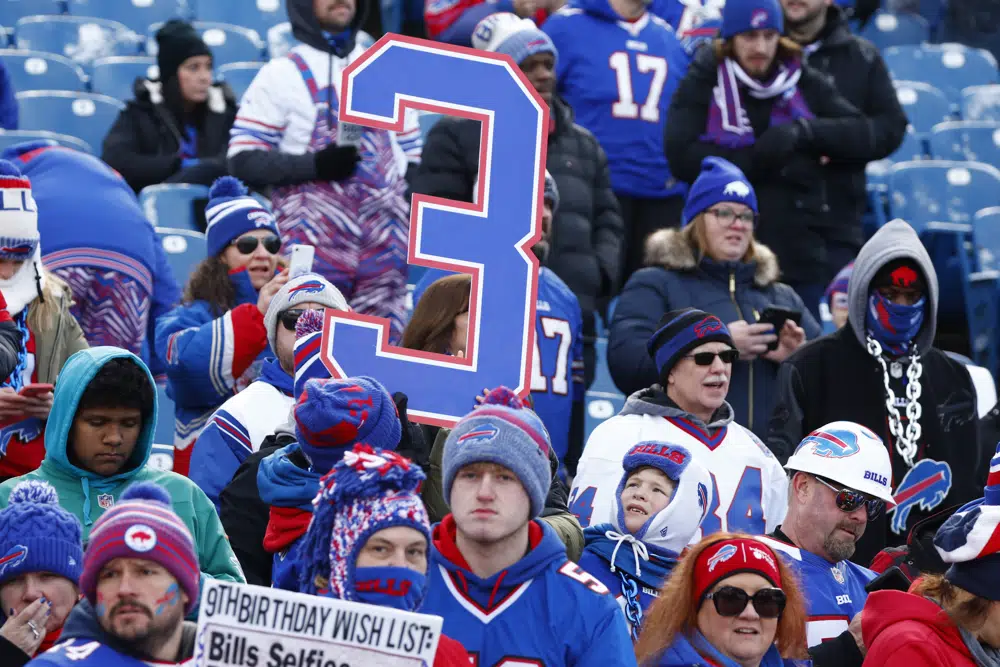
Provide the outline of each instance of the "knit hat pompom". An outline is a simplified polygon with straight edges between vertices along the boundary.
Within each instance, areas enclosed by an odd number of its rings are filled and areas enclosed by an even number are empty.
[[[357,444],[352,450],[345,453],[341,464],[336,465],[326,477],[332,477],[329,498],[333,503],[345,506],[359,498],[378,496],[388,491],[416,492],[426,477],[421,468],[396,452],[387,450],[377,450],[367,444]]]
[[[323,327],[324,321],[323,313],[317,310],[308,309],[301,314],[296,324],[296,338],[300,338],[313,333],[321,332]]]
[[[510,389],[504,386],[500,386],[490,391],[483,401],[481,405],[503,405],[515,409],[523,409],[526,407],[521,399]]]
[[[59,505],[59,498],[57,490],[46,482],[39,480],[29,480],[17,484],[11,493],[8,499],[8,504],[11,505],[22,503],[31,503]]]
[[[237,197],[248,195],[248,190],[244,184],[238,179],[232,176],[227,175],[219,178],[213,183],[209,192],[209,199],[215,199],[221,197]]]
[[[161,486],[153,482],[140,482],[129,487],[121,494],[120,501],[122,502],[130,500],[140,500],[157,502],[168,507],[172,507],[172,501],[166,490]]]
[[[8,160],[4,160],[0,159],[0,177],[23,177],[23,174],[16,164]]]

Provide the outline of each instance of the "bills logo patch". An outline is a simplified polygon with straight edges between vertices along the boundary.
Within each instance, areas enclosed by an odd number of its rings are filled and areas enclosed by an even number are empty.
[[[925,459],[920,461],[907,473],[898,486],[894,494],[895,507],[887,512],[893,515],[890,526],[892,531],[898,535],[904,535],[911,510],[917,508],[929,512],[938,507],[944,500],[950,491],[952,483],[952,472],[948,463]]]
[[[32,417],[1,427],[0,428],[0,456],[5,456],[11,443],[14,439],[21,444],[27,444],[40,437],[42,433],[42,422],[37,418]]]
[[[0,557],[0,576],[6,572],[15,568],[24,562],[28,553],[28,547],[21,545],[16,545]]]
[[[257,227],[266,227],[275,225],[275,219],[271,214],[263,210],[258,210],[256,211],[252,211],[247,214],[247,219],[253,223]]]
[[[12,256],[18,258],[25,258],[34,251],[34,246],[30,245],[17,245],[15,246],[4,246],[0,247],[0,254],[7,256]]]
[[[769,15],[767,11],[762,9],[755,9],[751,15],[750,24],[751,28],[758,29],[766,25],[769,19]]]
[[[325,289],[325,285],[321,282],[317,280],[309,280],[289,289],[289,297],[293,298],[299,295],[310,294],[316,294],[321,292]]]
[[[498,433],[498,428],[492,424],[487,423],[476,427],[471,431],[462,435],[457,438],[457,442],[461,444],[472,444],[490,442]]]
[[[857,434],[850,430],[831,429],[814,431],[801,442],[797,450],[807,446],[811,448],[812,453],[823,458],[846,458],[857,454],[860,450]]]
[[[707,562],[709,572],[713,572],[716,566],[732,558],[737,553],[737,546],[730,544],[728,544],[719,549]]]
[[[723,325],[720,319],[710,315],[694,325],[693,329],[695,334],[698,338],[702,338],[709,334],[723,330]]]
[[[907,288],[913,286],[917,281],[919,277],[916,271],[912,268],[908,266],[900,266],[891,272],[890,277],[891,280],[894,285]]]
[[[157,535],[153,529],[143,524],[136,524],[126,530],[124,538],[126,545],[134,551],[142,553],[148,552],[156,546],[157,540]]]
[[[726,185],[723,192],[723,196],[734,195],[745,199],[750,193],[750,187],[745,183],[741,181],[733,181]]]

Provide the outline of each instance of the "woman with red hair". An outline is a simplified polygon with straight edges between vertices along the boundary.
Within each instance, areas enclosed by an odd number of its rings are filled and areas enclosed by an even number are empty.
[[[789,667],[808,665],[806,647],[806,611],[799,585],[791,571],[767,545],[747,535],[722,532],[706,538],[686,552],[670,576],[660,596],[649,611],[635,650],[640,667]]]

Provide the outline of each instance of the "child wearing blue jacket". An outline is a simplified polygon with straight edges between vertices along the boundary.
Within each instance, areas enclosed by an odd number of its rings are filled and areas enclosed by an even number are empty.
[[[712,502],[712,486],[710,474],[684,447],[656,441],[645,441],[631,448],[623,460],[624,473],[617,489],[610,522],[593,525],[584,530],[585,548],[578,565],[597,578],[612,591],[625,614],[633,641],[637,639],[645,610],[659,596],[659,590],[683,551],[696,533]]]

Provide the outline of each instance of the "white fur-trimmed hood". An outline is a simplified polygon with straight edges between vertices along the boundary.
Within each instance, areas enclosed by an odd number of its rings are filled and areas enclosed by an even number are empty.
[[[644,262],[645,266],[659,266],[668,270],[683,271],[695,270],[698,262],[692,249],[683,237],[680,230],[671,228],[659,230],[648,237],[645,245]],[[764,288],[777,282],[780,276],[780,271],[776,255],[766,246],[753,239],[751,242],[757,266],[754,277],[754,283],[757,287]]]

